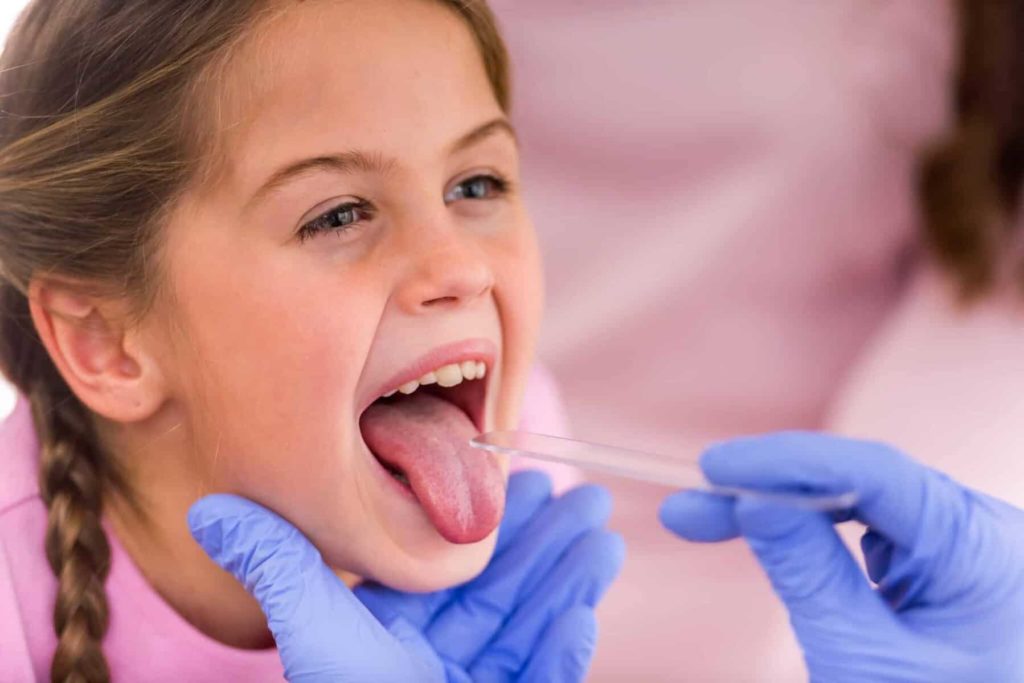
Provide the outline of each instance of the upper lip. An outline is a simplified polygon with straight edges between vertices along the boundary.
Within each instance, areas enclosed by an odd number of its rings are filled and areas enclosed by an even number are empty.
[[[384,395],[406,383],[418,379],[427,373],[449,364],[456,364],[465,361],[482,361],[487,365],[488,371],[492,371],[497,353],[496,343],[482,337],[455,342],[437,347],[421,356],[385,381],[373,388],[371,393],[365,396],[358,409],[357,415],[360,415],[373,403]]]

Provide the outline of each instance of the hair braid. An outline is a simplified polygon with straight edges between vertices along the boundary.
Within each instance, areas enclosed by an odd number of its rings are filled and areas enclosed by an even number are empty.
[[[110,566],[110,547],[101,523],[102,497],[101,460],[93,445],[97,443],[90,423],[80,403],[72,396],[55,399],[49,392],[43,389],[31,396],[32,409],[42,444],[41,493],[49,511],[45,545],[48,561],[59,582],[54,611],[54,626],[58,639],[51,670],[51,680],[55,682],[106,682],[110,677],[101,645],[108,625],[108,608],[104,585]]]
[[[103,484],[109,480],[118,483],[120,479],[98,450],[99,443],[88,411],[71,392],[44,350],[31,324],[25,296],[12,285],[0,288],[0,311],[3,317],[0,350],[6,375],[28,397],[41,448],[40,491],[49,512],[45,541],[46,556],[58,582],[54,614],[54,627],[58,642],[51,669],[51,680],[55,682],[93,683],[110,681],[109,671],[101,646],[108,622],[108,611],[104,583],[110,569],[110,547],[101,520]]]
[[[2,356],[10,361],[5,369],[14,383],[27,394],[32,407],[32,416],[41,444],[40,493],[49,513],[46,528],[46,557],[57,579],[57,591],[53,614],[53,627],[58,640],[50,673],[51,681],[82,683],[106,682],[111,678],[101,646],[109,616],[103,584],[111,567],[111,549],[100,521],[103,483],[109,481],[120,482],[120,478],[98,451],[99,443],[88,411],[62,379],[40,343],[30,320],[27,298],[8,284],[0,290],[0,311],[3,315]]]

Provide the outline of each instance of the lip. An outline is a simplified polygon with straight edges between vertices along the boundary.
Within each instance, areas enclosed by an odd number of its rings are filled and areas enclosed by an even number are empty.
[[[488,373],[486,380],[489,385],[494,369],[494,364],[497,353],[497,345],[490,340],[482,338],[464,340],[439,346],[423,355],[379,385],[373,388],[371,393],[365,396],[360,403],[357,410],[357,418],[361,416],[366,409],[385,394],[442,366],[469,361],[482,361],[487,365]]]

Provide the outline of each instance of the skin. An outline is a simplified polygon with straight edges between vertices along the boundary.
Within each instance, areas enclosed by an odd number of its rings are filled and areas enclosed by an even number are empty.
[[[321,0],[288,4],[260,25],[225,68],[217,115],[217,147],[223,161],[215,180],[192,188],[175,204],[160,247],[161,294],[142,322],[128,324],[129,301],[93,298],[60,281],[34,281],[29,295],[40,335],[75,392],[97,414],[103,438],[125,469],[141,510],[111,497],[107,514],[122,544],[159,593],[196,627],[224,642],[245,648],[270,645],[263,617],[254,601],[195,546],[185,524],[187,508],[205,493],[225,491],[244,495],[278,512],[309,536],[332,567],[410,590],[433,590],[467,580],[483,569],[493,549],[495,533],[477,544],[451,545],[438,534],[416,503],[397,495],[364,445],[358,425],[359,411],[394,374],[437,346],[468,339],[488,339],[500,350],[489,377],[486,428],[514,428],[532,352],[541,303],[541,283],[533,229],[518,193],[518,147],[501,124],[456,150],[457,143],[486,124],[503,120],[470,31],[453,11],[427,0]],[[386,162],[383,168],[313,169],[261,195],[256,190],[278,170],[300,159],[356,151]],[[350,229],[298,239],[299,227],[336,206],[359,199],[373,209]],[[483,174],[500,176],[512,184],[504,196],[487,180],[470,188],[460,183]],[[457,189],[483,190],[484,199],[464,198]]]

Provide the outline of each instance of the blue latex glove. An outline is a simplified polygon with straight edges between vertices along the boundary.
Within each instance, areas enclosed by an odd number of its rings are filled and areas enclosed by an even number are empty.
[[[610,513],[610,500],[605,490],[589,485],[552,499],[550,480],[538,472],[516,474],[510,480],[506,510],[494,559],[480,576],[461,587],[430,594],[408,594],[369,584],[350,591],[322,561],[318,552],[301,533],[283,519],[256,504],[236,496],[214,495],[198,501],[189,512],[189,525],[196,540],[218,564],[236,576],[258,600],[269,621],[289,682],[296,683],[339,681],[465,681],[516,680],[579,681],[584,676],[593,651],[595,636],[593,608],[621,567],[624,545],[619,537],[601,529]]]
[[[811,434],[787,433],[772,436],[738,439],[711,448],[700,462],[709,482],[760,489],[830,493],[854,490],[860,501],[848,514],[832,516],[746,500],[734,500],[694,491],[678,493],[666,500],[661,511],[662,523],[682,537],[697,541],[717,541],[744,535],[787,608],[813,681],[987,681],[1024,681],[1024,511],[964,487],[881,444]],[[831,525],[853,517],[869,526],[861,542],[872,586]]]

